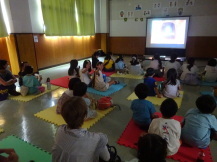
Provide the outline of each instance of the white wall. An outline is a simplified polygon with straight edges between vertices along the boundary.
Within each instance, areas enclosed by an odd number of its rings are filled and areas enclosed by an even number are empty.
[[[217,36],[217,0],[194,0],[194,6],[185,6],[186,0],[160,0],[156,1],[150,0],[143,1],[139,0],[110,0],[110,36],[122,36],[122,37],[126,36],[130,37],[131,36],[142,36],[142,37],[146,36],[146,16],[142,15],[144,10],[151,10],[151,17],[165,17],[166,15],[173,16],[178,16],[178,8],[182,7],[184,10],[182,16],[190,16],[189,32],[188,33],[189,36]],[[125,15],[128,11],[134,11],[134,17],[123,16],[128,18],[125,23],[124,19],[119,16],[121,10],[125,11]],[[153,9],[153,3],[161,3],[161,7],[158,9]],[[169,1],[177,2],[177,7],[169,7]],[[134,9],[139,3],[142,8],[140,11]],[[168,9],[168,13],[163,12],[166,7]],[[138,18],[138,21],[135,21],[135,18]],[[143,18],[143,21],[140,21],[140,18]]]

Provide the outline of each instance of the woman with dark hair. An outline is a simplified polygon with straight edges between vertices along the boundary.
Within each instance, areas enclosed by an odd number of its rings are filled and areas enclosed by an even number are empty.
[[[197,80],[198,74],[197,76],[198,71],[199,71],[197,66],[195,64],[194,66],[195,59],[193,58],[188,58],[187,60],[187,64],[183,64],[181,68],[182,73],[180,78],[183,82],[187,84],[194,85],[198,84],[198,78]]]
[[[73,78],[80,77],[79,74],[79,68],[77,67],[78,65],[78,61],[75,59],[74,59],[70,61],[70,68],[68,70],[69,79]]]
[[[106,56],[104,60],[104,69],[102,69],[106,72],[110,72],[115,71],[115,67],[114,60],[112,59],[110,54],[106,54]]]
[[[20,93],[16,91],[16,87],[14,83],[18,82],[17,81],[17,80],[13,74],[12,76],[12,73],[7,69],[8,67],[9,66],[7,61],[5,60],[0,60],[0,78],[1,80],[0,85],[6,86],[6,90],[7,89],[9,94],[15,96],[16,96],[20,95]]]

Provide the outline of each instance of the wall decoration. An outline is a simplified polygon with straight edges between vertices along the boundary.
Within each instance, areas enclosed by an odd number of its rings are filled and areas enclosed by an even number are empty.
[[[169,11],[168,7],[164,7],[166,8],[163,8],[162,13],[163,16],[169,16]]]
[[[135,6],[135,10],[141,10],[142,8],[143,7],[139,4]]]
[[[119,17],[122,18],[124,18],[125,14],[125,13],[122,9],[119,13]]]
[[[169,7],[174,8],[172,7],[177,7],[178,5],[178,1],[176,0],[174,1],[170,1],[169,3]]]
[[[151,10],[144,10],[143,12],[143,16],[147,17],[150,16],[151,16]]]
[[[127,22],[128,18],[124,18],[124,22]]]
[[[155,2],[157,3],[153,3],[153,9],[157,9],[161,8],[161,2]]]
[[[142,18],[140,18],[141,23],[144,19]]]
[[[138,18],[135,18],[136,23],[138,20]]]
[[[132,11],[128,11],[127,14],[128,19],[129,18],[133,18],[134,16],[134,12]]]
[[[195,0],[185,0],[185,6],[194,6]]]
[[[177,9],[178,15],[181,16],[183,14],[184,8],[181,8],[181,7]]]

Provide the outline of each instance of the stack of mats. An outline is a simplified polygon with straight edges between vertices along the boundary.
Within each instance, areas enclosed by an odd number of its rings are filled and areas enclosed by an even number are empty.
[[[55,124],[59,126],[63,124],[66,124],[64,120],[61,115],[56,113],[56,106],[53,106],[35,114],[33,115],[48,122]],[[107,114],[113,110],[115,108],[109,108],[105,110],[97,110],[97,117],[93,119],[88,120],[83,123],[82,128],[84,128],[88,129],[101,119]]]
[[[21,96],[22,95],[16,96],[10,96],[9,99],[14,100],[20,101],[27,102],[43,95],[59,88],[58,86],[53,86],[52,84],[51,89],[52,90],[47,90],[44,92],[37,95],[33,95]],[[46,88],[46,85],[42,85],[45,86]]]
[[[121,145],[135,149],[137,149],[137,143],[139,138],[142,133],[144,133],[144,130],[141,130],[135,123],[132,119],[131,119],[121,136],[118,140],[117,143]],[[177,154],[167,157],[169,158],[180,161],[185,162],[189,162],[196,161],[198,154],[200,151],[201,150],[197,148],[193,148],[182,144]],[[206,149],[204,149],[205,157],[205,161],[208,162],[212,162],[212,158],[211,153],[209,147]],[[183,120],[183,117],[179,116],[175,116],[172,118],[180,122]],[[162,115],[159,113],[155,113],[160,116]]]
[[[160,98],[154,97],[152,97],[149,96],[145,99],[151,102],[155,105],[156,105],[160,106],[162,103],[166,98],[164,97]],[[176,102],[179,108],[181,107],[181,105],[183,97],[184,92],[182,91],[180,91],[180,97],[177,97],[173,99],[176,101]],[[135,95],[134,91],[127,99],[128,100],[132,100],[137,99],[139,98]]]
[[[0,149],[9,149],[13,148],[17,154],[20,162],[28,162],[32,161],[39,162],[47,162],[52,161],[52,159],[51,154],[41,149],[26,142],[14,136],[9,136],[6,138],[1,140],[0,143]],[[1,154],[1,156],[4,156],[4,154]],[[5,156],[7,156],[6,154]]]

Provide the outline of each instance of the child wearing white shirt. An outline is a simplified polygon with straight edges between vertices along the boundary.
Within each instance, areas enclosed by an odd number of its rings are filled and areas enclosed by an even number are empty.
[[[162,118],[157,118],[153,119],[149,127],[148,133],[151,133],[159,135],[164,139],[167,141],[167,155],[173,155],[177,153],[180,146],[181,125],[179,122],[173,119],[171,119],[176,113],[178,111],[178,107],[176,102],[173,99],[169,98],[165,100],[164,100],[161,105],[160,110],[162,114]]]
[[[208,63],[205,68],[203,73],[205,74],[204,77],[204,81],[211,82],[216,82],[217,80],[217,63],[216,59],[212,58],[214,59],[210,59],[208,62]]]

